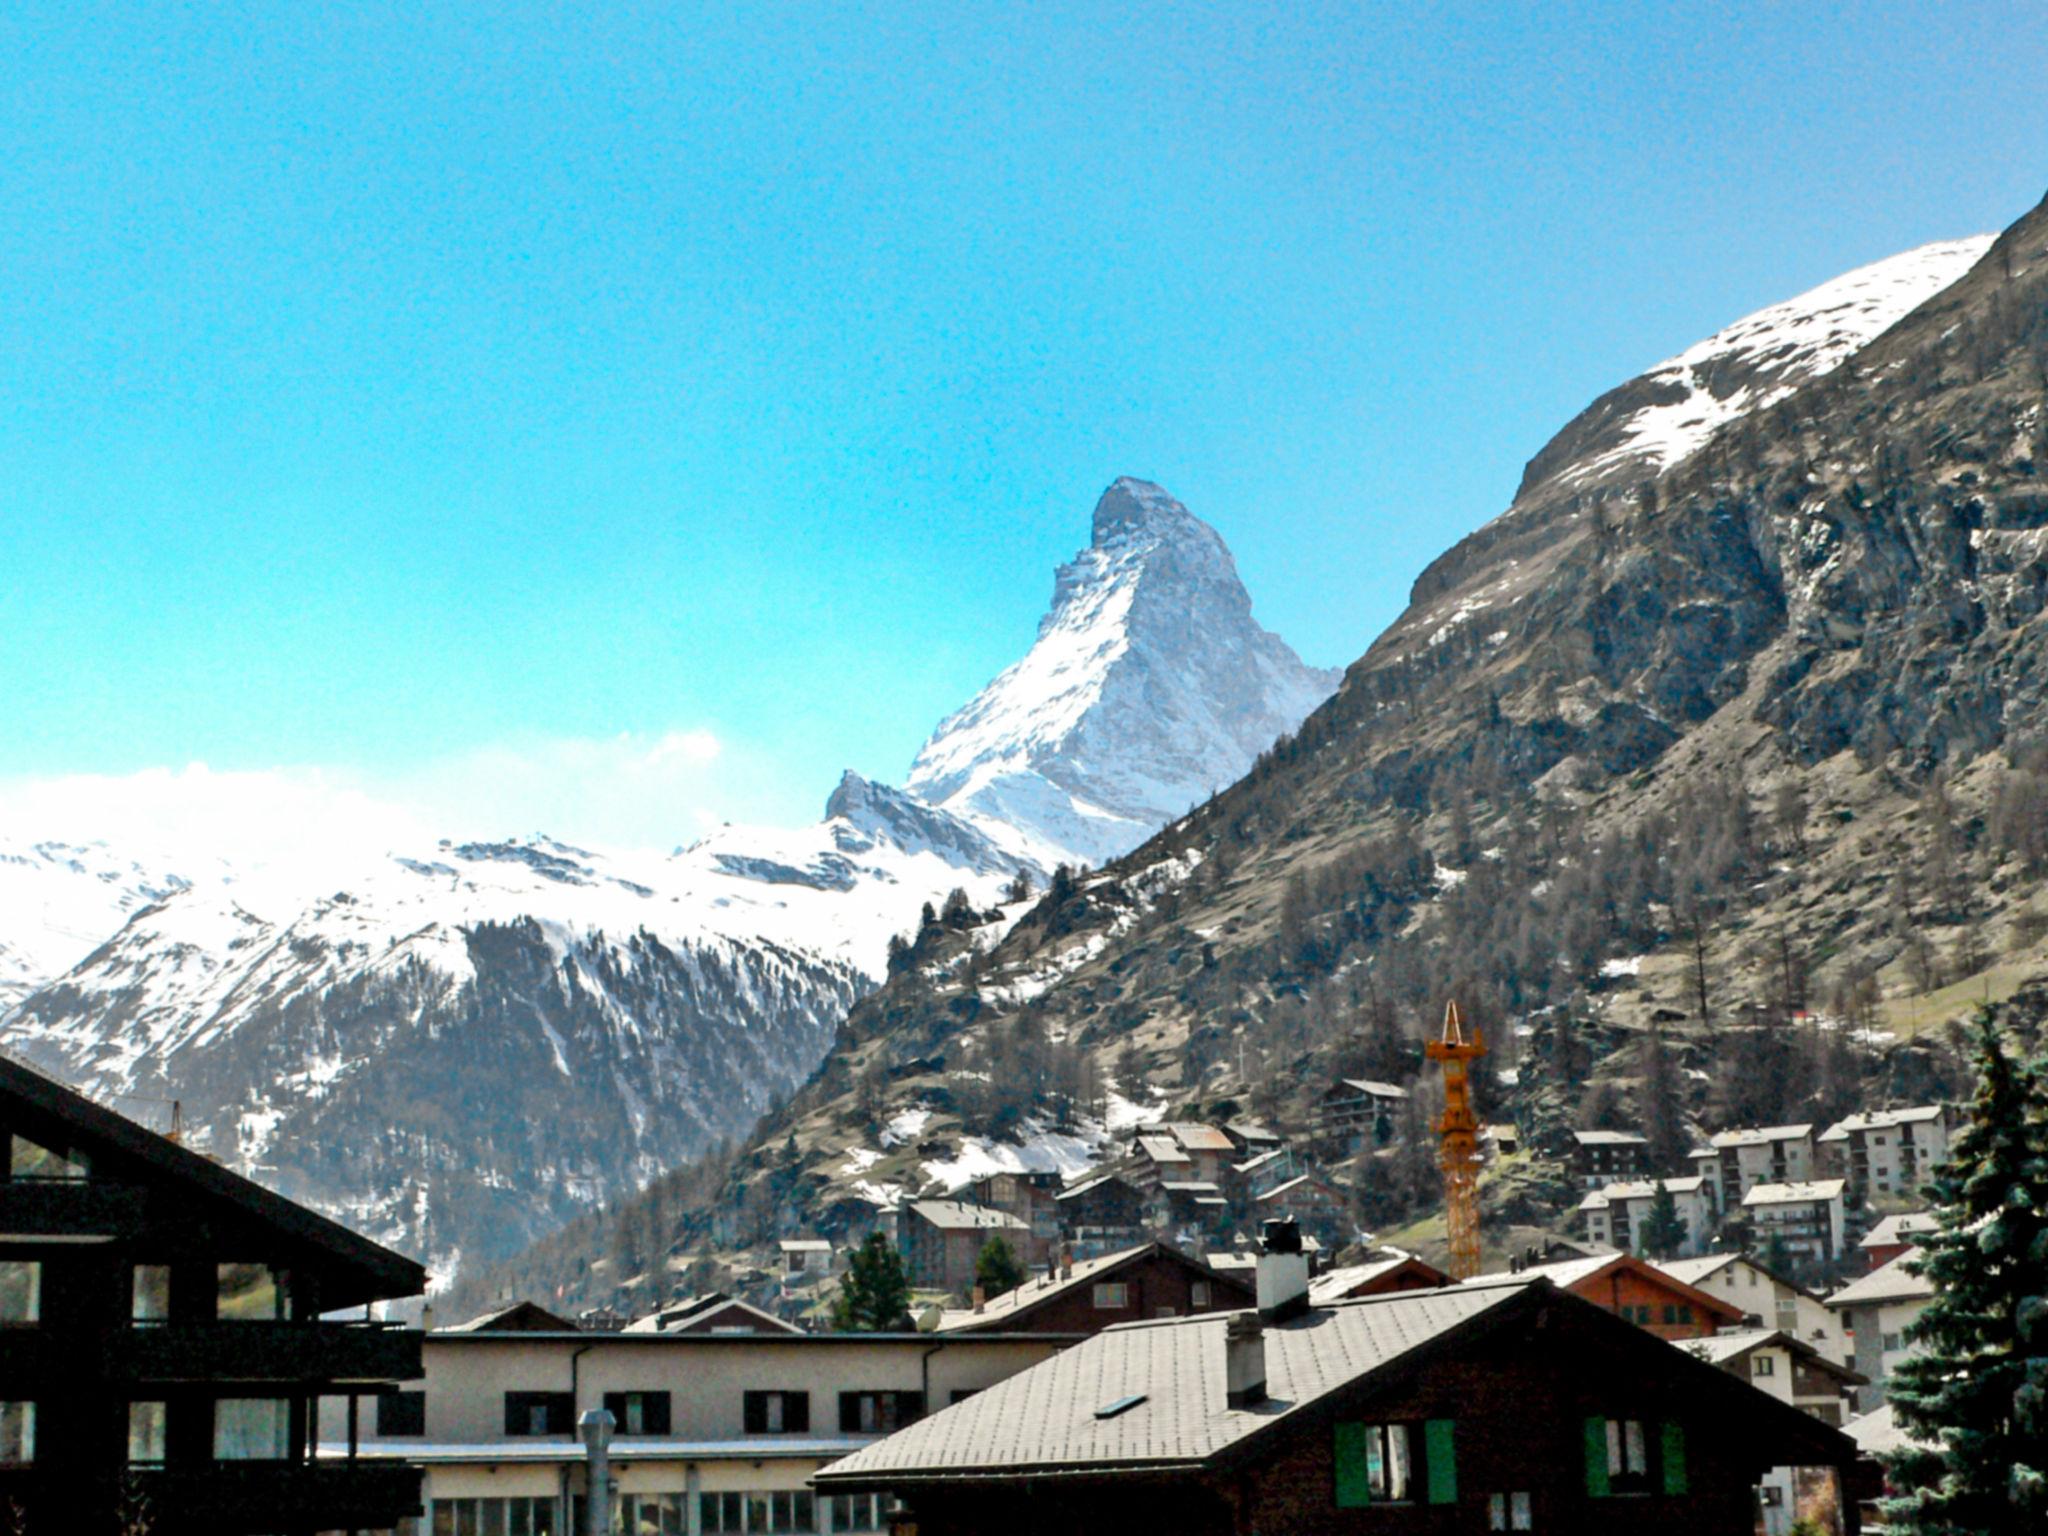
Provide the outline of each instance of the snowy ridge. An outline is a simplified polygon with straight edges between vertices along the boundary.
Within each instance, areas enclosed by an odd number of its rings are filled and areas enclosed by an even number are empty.
[[[44,982],[85,957],[136,912],[187,887],[192,882],[157,861],[147,861],[115,853],[103,843],[80,844],[46,841],[31,844],[0,838],[0,1016]]]
[[[1295,726],[1335,688],[1342,674],[1309,668],[1277,637],[1258,626],[1228,550],[1219,536],[1156,484],[1125,477],[1108,487],[1094,511],[1092,544],[1056,572],[1053,601],[1029,652],[938,728],[914,761],[907,787],[913,794],[976,825],[1001,847],[1044,867],[1057,862],[1102,863],[1123,853],[1247,770],[1258,753]]]
[[[1725,424],[1766,407],[1833,369],[1925,301],[1963,276],[1988,250],[1996,236],[1982,235],[1926,245],[1851,271],[1791,299],[1750,314],[1647,371],[1628,387],[1632,391],[1646,386],[1652,400],[1608,425],[1610,446],[1579,461],[1557,478],[1562,485],[1579,484],[1623,463],[1636,463],[1656,473],[1694,452]]]

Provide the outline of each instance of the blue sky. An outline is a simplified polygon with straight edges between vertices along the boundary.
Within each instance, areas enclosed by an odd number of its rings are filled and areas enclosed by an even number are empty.
[[[146,770],[288,771],[408,800],[462,833],[531,830],[656,844],[687,839],[706,818],[808,820],[843,766],[895,779],[930,726],[1022,651],[1100,488],[1121,472],[1158,479],[1224,532],[1265,621],[1317,664],[1350,661],[1396,613],[1426,560],[1506,505],[1525,459],[1592,395],[1737,316],[1899,248],[2007,224],[2048,191],[2048,31],[2032,7],[780,6],[95,6],[72,2],[0,12],[0,640],[0,778],[16,793],[69,783],[77,805]]]

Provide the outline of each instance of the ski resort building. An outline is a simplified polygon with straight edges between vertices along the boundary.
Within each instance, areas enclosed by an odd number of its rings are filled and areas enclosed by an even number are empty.
[[[1585,1130],[1573,1133],[1575,1172],[1583,1189],[1591,1191],[1613,1182],[1640,1179],[1648,1174],[1648,1141],[1637,1133],[1608,1130]]]
[[[1716,1223],[1715,1187],[1703,1174],[1688,1177],[1646,1181],[1618,1181],[1588,1192],[1578,1207],[1588,1242],[1630,1252],[1644,1252],[1648,1239],[1648,1228],[1660,1186],[1669,1193],[1684,1231],[1674,1257],[1691,1257],[1703,1252],[1710,1242]]]
[[[1877,1111],[1851,1116],[1828,1128],[1818,1140],[1831,1172],[1846,1180],[1850,1205],[1881,1204],[1916,1205],[1935,1165],[1947,1158],[1952,1126],[1952,1113],[1944,1104]]]
[[[363,1402],[420,1372],[421,1334],[368,1321],[325,1321],[327,1315],[421,1294],[423,1268],[8,1059],[0,1057],[0,1134],[10,1156],[0,1198],[0,1522],[17,1518],[20,1530],[100,1536],[144,1528],[156,1536],[392,1529],[421,1510],[421,1474],[402,1463],[364,1460],[352,1453]],[[330,1453],[315,1454],[315,1404],[330,1407],[338,1430]]]

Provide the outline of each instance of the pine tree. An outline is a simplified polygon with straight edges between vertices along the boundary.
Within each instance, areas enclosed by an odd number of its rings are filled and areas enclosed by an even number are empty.
[[[1668,1184],[1661,1178],[1657,1181],[1650,1209],[1640,1233],[1640,1246],[1649,1257],[1663,1259],[1674,1257],[1687,1241],[1688,1231]]]
[[[1909,1267],[1929,1278],[1935,1294],[1906,1335],[1916,1351],[1895,1370],[1887,1392],[1898,1424],[1921,1443],[1887,1456],[1887,1479],[1897,1495],[1884,1505],[1893,1530],[1915,1533],[2013,1532],[2048,1528],[2048,1104],[2040,1071],[2011,1058],[1989,1008],[1977,1015],[1975,1062],[1978,1080],[1970,1124],[1958,1133],[1930,1191],[1940,1223]]]
[[[976,1265],[976,1284],[986,1298],[991,1299],[1016,1289],[1026,1277],[1023,1267],[1011,1245],[999,1234],[993,1234],[980,1250]]]
[[[880,1233],[874,1233],[855,1251],[833,1307],[832,1319],[835,1329],[851,1332],[887,1332],[905,1328],[910,1304],[910,1286],[901,1258],[894,1246]]]

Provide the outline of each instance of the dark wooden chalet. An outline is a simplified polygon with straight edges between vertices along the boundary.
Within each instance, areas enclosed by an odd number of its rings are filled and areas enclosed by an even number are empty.
[[[944,1334],[979,1333],[1085,1335],[1128,1321],[1243,1309],[1253,1305],[1253,1290],[1244,1279],[1221,1274],[1166,1243],[1155,1242],[1085,1261],[1061,1264],[981,1306],[944,1311],[936,1331]]]
[[[8,1178],[0,1184],[0,1528],[33,1536],[102,1536],[143,1528],[158,1536],[386,1530],[420,1510],[420,1472],[410,1467],[314,1455],[318,1398],[346,1399],[352,1426],[358,1398],[386,1393],[421,1371],[420,1334],[366,1322],[323,1321],[323,1315],[422,1293],[426,1277],[421,1267],[8,1059],[0,1058],[0,1137],[9,1152]]]
[[[1757,1526],[1757,1483],[1774,1466],[1853,1467],[1857,1448],[1838,1431],[1539,1278],[1518,1277],[1311,1307],[1303,1295],[1259,1311],[1116,1327],[822,1470],[812,1481],[825,1494],[887,1493],[903,1501],[918,1536],[1125,1536],[1137,1529],[1206,1536],[1533,1531],[1594,1533],[1654,1530],[1662,1536],[1747,1536]]]

